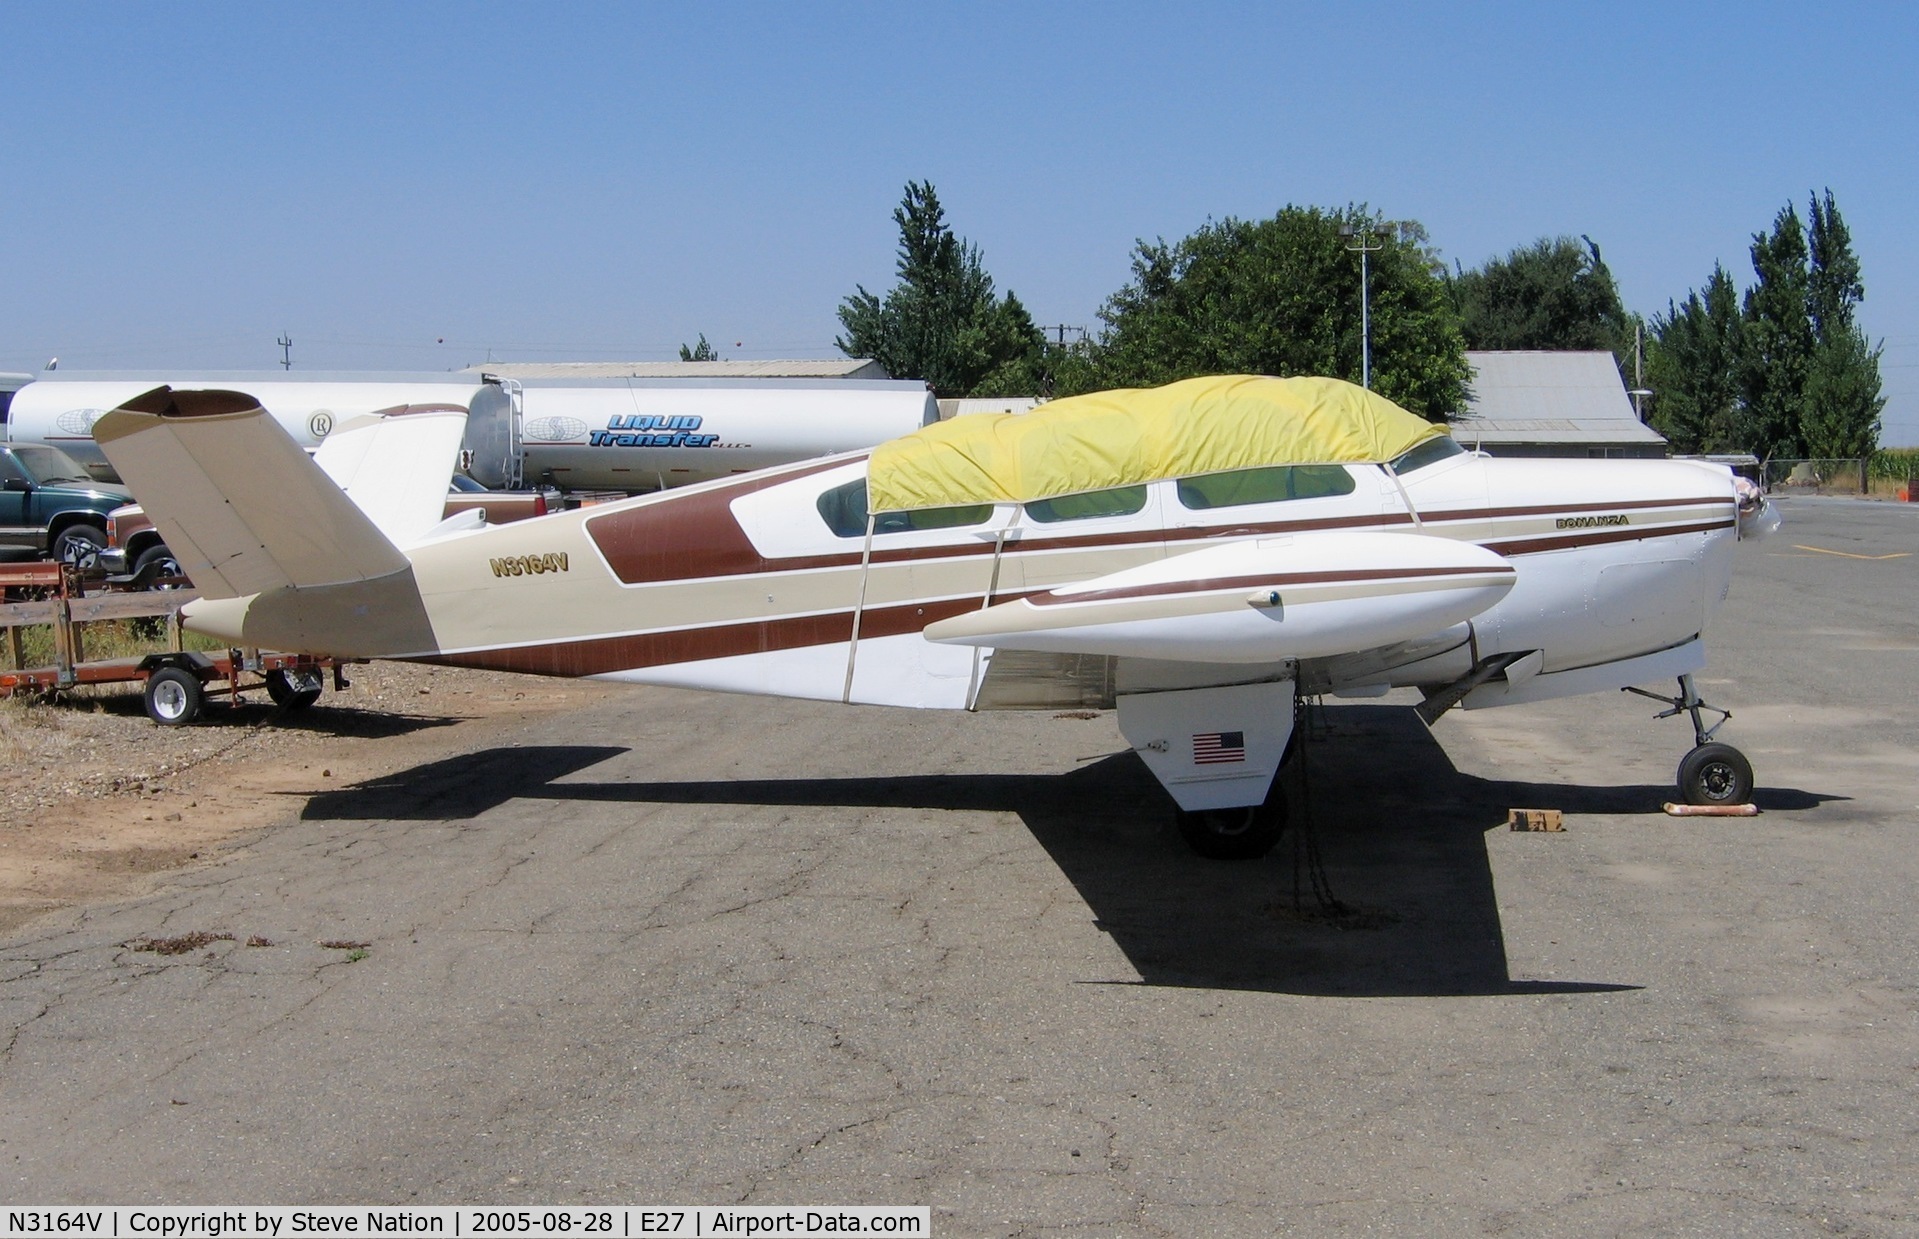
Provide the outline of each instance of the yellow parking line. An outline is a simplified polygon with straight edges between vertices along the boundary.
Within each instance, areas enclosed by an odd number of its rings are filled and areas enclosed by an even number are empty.
[[[1795,544],[1795,549],[1844,557],[1853,559],[1874,561],[1908,557],[1913,552],[1899,552],[1880,555],[1865,555],[1811,546]]]

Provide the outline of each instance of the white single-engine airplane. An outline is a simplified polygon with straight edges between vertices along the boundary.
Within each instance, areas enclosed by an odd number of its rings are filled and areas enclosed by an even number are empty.
[[[1464,451],[1443,429],[1337,379],[1221,377],[1057,400],[1027,415],[980,415],[937,424],[871,449],[494,528],[442,527],[394,539],[359,509],[246,394],[158,388],[100,419],[93,431],[204,595],[182,611],[187,627],[245,646],[860,703],[973,710],[1117,707],[1119,729],[1177,803],[1182,833],[1199,853],[1224,858],[1264,855],[1286,823],[1280,779],[1300,696],[1420,687],[1428,722],[1447,708],[1513,704],[1678,678],[1668,714],[1690,712],[1697,744],[1679,767],[1680,794],[1693,802],[1743,803],[1751,791],[1751,767],[1735,749],[1712,742],[1691,677],[1705,663],[1700,632],[1728,590],[1736,541],[1775,529],[1778,514],[1725,468],[1682,461],[1496,460]],[[448,466],[432,453],[407,484],[443,497]]]

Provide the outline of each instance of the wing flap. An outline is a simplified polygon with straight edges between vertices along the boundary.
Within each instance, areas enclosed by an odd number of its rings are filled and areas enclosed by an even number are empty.
[[[929,641],[985,647],[1181,661],[1249,663],[1327,657],[1414,639],[1450,627],[1491,607],[1510,591],[1517,575],[1505,558],[1474,544],[1419,534],[1331,531],[1213,546],[940,621],[924,630]]]
[[[94,426],[95,440],[146,509],[187,574],[207,598],[242,597],[283,586],[315,586],[374,579],[407,569],[409,561],[252,396],[230,391],[178,391],[159,386],[104,416]]]

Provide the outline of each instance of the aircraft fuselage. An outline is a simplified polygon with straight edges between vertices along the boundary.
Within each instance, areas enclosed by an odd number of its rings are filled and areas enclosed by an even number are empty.
[[[972,612],[1026,598],[1037,615],[1082,583],[1204,550],[1245,543],[1275,580],[1274,633],[1292,616],[1375,615],[1381,600],[1446,589],[1490,588],[1480,561],[1449,569],[1451,579],[1381,562],[1328,562],[1342,552],[1307,536],[1332,532],[1410,534],[1494,552],[1508,578],[1461,618],[1382,643],[1261,661],[1257,640],[1218,658],[1238,681],[1285,675],[1304,692],[1450,683],[1493,654],[1536,651],[1511,677],[1478,691],[1468,706],[1549,695],[1555,676],[1615,664],[1646,680],[1632,660],[1654,657],[1659,678],[1700,664],[1696,638],[1728,588],[1740,517],[1732,476],[1721,467],[1674,461],[1501,460],[1459,452],[1396,471],[1375,464],[1305,465],[1262,470],[1258,486],[1222,487],[1203,477],[1118,488],[1097,503],[988,504],[918,513],[865,513],[863,453],[453,536],[408,548],[413,578],[394,587],[417,598],[386,609],[353,595],[358,624],[329,606],[326,587],[191,604],[189,625],[240,643],[338,654],[422,659],[482,668],[876,704],[945,708],[1053,707],[1068,699],[1096,703],[1135,684],[1176,683],[1208,655],[1185,644],[1163,659],[1154,635],[1205,632],[1203,616],[1245,606],[1245,572],[1094,598],[1104,616],[1138,614],[1142,638],[1111,655],[1051,653],[1031,634],[998,647],[964,634]]]

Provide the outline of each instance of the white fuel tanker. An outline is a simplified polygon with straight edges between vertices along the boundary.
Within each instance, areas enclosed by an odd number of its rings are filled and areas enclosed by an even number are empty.
[[[62,449],[86,466],[98,480],[112,482],[120,480],[91,437],[92,426],[101,416],[136,396],[163,384],[179,389],[230,388],[246,391],[309,452],[335,427],[356,416],[402,405],[438,403],[466,406],[482,385],[476,376],[441,374],[319,373],[293,378],[281,372],[242,371],[143,372],[61,372],[29,382],[16,391],[6,413],[5,438],[10,442],[45,443]]]
[[[614,380],[488,381],[471,399],[465,445],[470,455],[468,473],[483,485],[506,488],[539,483],[570,490],[652,491],[748,472],[793,461],[869,447],[939,420],[934,395],[919,381],[851,379],[757,378],[627,378]]]
[[[259,371],[132,374],[121,372],[75,373],[37,379],[18,388],[5,417],[5,439],[56,445],[80,461],[101,481],[119,480],[90,435],[96,419],[153,387],[237,389],[249,394],[304,447],[312,451],[333,428],[358,415],[404,405],[453,404],[469,408],[464,457],[466,472],[485,486],[509,489],[543,483],[574,491],[651,491],[870,446],[939,420],[936,400],[922,382],[860,379],[663,378],[515,381],[475,375],[330,373],[301,376]]]

